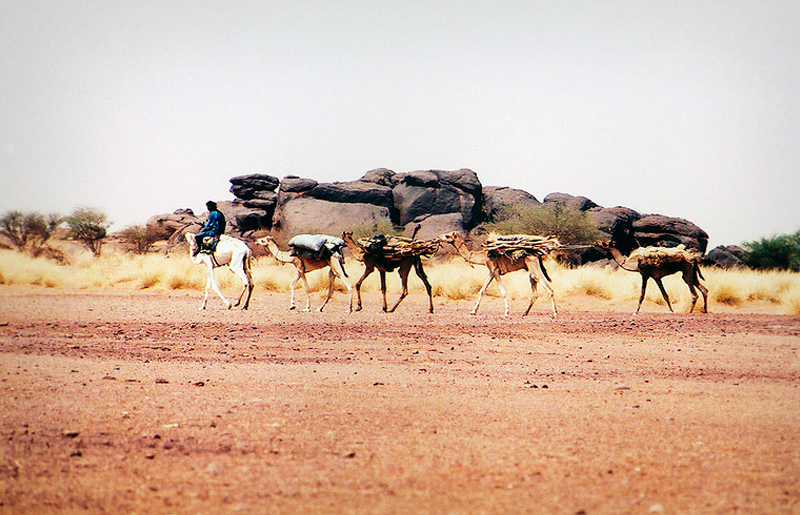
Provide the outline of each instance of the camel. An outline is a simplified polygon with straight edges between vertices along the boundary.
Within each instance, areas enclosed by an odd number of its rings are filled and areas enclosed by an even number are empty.
[[[325,306],[333,295],[335,278],[338,277],[346,287],[349,295],[349,312],[353,311],[352,289],[343,266],[344,260],[341,250],[321,259],[315,258],[307,254],[295,255],[287,251],[281,251],[271,236],[266,236],[256,240],[256,243],[266,247],[277,261],[281,263],[288,263],[293,264],[296,270],[296,274],[290,285],[291,295],[289,310],[296,310],[295,297],[295,291],[297,282],[302,279],[307,300],[304,312],[311,311],[310,305],[311,297],[310,287],[305,273],[329,267],[329,285],[327,297],[317,311],[322,312]]]
[[[698,295],[695,288],[700,289],[703,296],[703,305],[702,312],[707,314],[707,288],[700,283],[700,279],[704,279],[699,267],[700,256],[694,253],[686,251],[674,253],[675,260],[659,260],[645,259],[640,255],[637,259],[635,250],[628,256],[623,255],[612,240],[612,243],[601,242],[596,245],[608,251],[620,267],[625,270],[640,273],[642,277],[642,284],[640,298],[634,315],[638,315],[645,296],[646,286],[649,278],[653,278],[660,290],[670,312],[674,312],[667,294],[662,282],[663,277],[680,272],[684,281],[688,286],[691,294],[692,300],[689,312],[693,311],[698,299]],[[660,247],[647,247],[647,249],[657,249]]]
[[[513,259],[503,254],[491,257],[487,250],[474,251],[470,250],[467,243],[457,230],[440,236],[443,241],[452,244],[461,256],[467,263],[482,265],[487,267],[489,274],[479,293],[477,302],[470,314],[476,315],[483,296],[492,281],[496,280],[505,305],[505,316],[509,316],[509,305],[505,288],[500,277],[506,273],[521,270],[528,270],[531,289],[531,296],[529,304],[522,316],[527,316],[538,297],[537,286],[540,282],[549,296],[552,307],[552,318],[557,318],[557,310],[554,298],[554,291],[551,286],[551,282],[543,265],[541,256],[535,255],[530,255],[517,259]]]
[[[360,289],[363,282],[376,268],[379,272],[381,285],[382,299],[382,312],[393,313],[408,294],[408,277],[412,267],[425,286],[429,299],[429,313],[434,313],[434,309],[432,297],[432,288],[424,271],[421,260],[420,255],[410,255],[393,257],[377,254],[370,252],[354,240],[351,231],[345,231],[342,236],[354,258],[364,264],[366,268],[362,276],[357,282],[355,286],[357,297],[356,311],[362,310],[362,303]],[[386,286],[386,272],[391,272],[397,269],[402,285],[402,291],[397,301],[391,309],[387,309]]]
[[[197,252],[198,245],[194,233],[186,233],[185,237],[189,245],[190,258],[193,263],[206,265],[208,272],[204,298],[199,310],[205,310],[210,290],[212,288],[225,304],[228,310],[233,305],[225,298],[220,290],[219,284],[214,273],[216,267],[226,266],[243,281],[243,289],[233,307],[242,303],[242,309],[248,309],[253,287],[251,272],[252,251],[243,241],[222,234],[213,253],[203,252]]]

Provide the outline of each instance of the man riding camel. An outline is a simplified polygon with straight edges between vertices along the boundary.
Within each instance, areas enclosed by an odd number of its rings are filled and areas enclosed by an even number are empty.
[[[217,238],[225,232],[226,221],[224,216],[217,208],[217,204],[213,201],[208,201],[206,204],[209,214],[207,219],[200,232],[195,235],[198,246],[196,251],[206,250],[203,246],[203,240],[208,237],[210,241]]]

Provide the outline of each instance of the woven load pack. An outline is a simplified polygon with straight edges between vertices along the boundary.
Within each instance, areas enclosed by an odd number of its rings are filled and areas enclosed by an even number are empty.
[[[557,249],[561,246],[557,239],[553,237],[544,237],[540,236],[519,234],[515,235],[499,236],[488,240],[480,246],[488,252],[490,257],[495,257],[504,256],[514,260],[523,259],[528,256],[543,256],[552,251]]]
[[[409,238],[394,236],[379,235],[369,238],[362,238],[357,242],[366,250],[374,254],[379,254],[388,258],[399,258],[411,256],[429,256],[434,254],[438,250],[440,243],[438,239],[426,240],[413,240]]]
[[[688,249],[683,245],[679,245],[675,247],[662,247],[656,246],[640,247],[633,250],[627,259],[632,260],[637,260],[639,264],[643,264],[653,266],[660,266],[666,263],[675,263],[683,261],[691,261],[699,259],[703,256],[699,253]]]

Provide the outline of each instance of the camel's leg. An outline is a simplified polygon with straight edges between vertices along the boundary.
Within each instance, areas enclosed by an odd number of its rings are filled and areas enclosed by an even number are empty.
[[[485,282],[479,292],[477,301],[473,309],[470,313],[472,315],[476,315],[481,301],[484,293],[494,278],[492,271],[490,270],[487,278]]]
[[[353,296],[352,287],[349,282],[346,276],[342,265],[339,260],[334,258],[331,262],[331,269],[334,274],[341,280],[347,289],[349,297],[349,312],[353,312]]]
[[[330,268],[328,273],[329,279],[328,294],[321,306],[317,310],[318,312],[322,312],[325,306],[332,297],[334,292],[334,283],[336,275],[333,269],[334,268]]]
[[[529,275],[529,279],[531,287],[531,294],[529,304],[526,310],[524,311],[522,316],[527,316],[533,305],[538,297],[538,292],[537,287],[538,279],[533,275],[533,271]]]
[[[302,270],[300,268],[296,268],[296,274],[294,278],[290,284],[290,293],[291,291],[290,300],[290,306],[289,310],[293,310],[296,309],[295,298],[295,291],[297,282],[298,282],[303,274]]]
[[[417,259],[414,263],[415,271],[418,276],[422,281],[426,289],[429,299],[429,312],[434,314],[434,309],[432,297],[432,288],[424,271],[421,260]]]
[[[707,313],[708,312],[707,303],[708,289],[698,281],[696,283],[697,288],[700,289],[701,292],[703,296],[703,313]]]
[[[693,312],[695,306],[699,296],[696,291],[695,287],[700,290],[703,296],[703,313],[707,313],[707,295],[708,291],[707,288],[700,283],[695,269],[690,270],[692,271],[683,274],[683,278],[690,290],[692,301],[689,313]]]
[[[229,266],[229,269],[242,281],[243,285],[242,290],[237,300],[234,304],[234,306],[239,306],[246,294],[248,294],[242,307],[244,310],[248,309],[250,297],[253,289],[252,280],[246,263],[247,257],[243,256],[238,266]]]
[[[411,265],[411,261],[402,261],[398,271],[401,280],[402,290],[400,295],[395,305],[387,312],[394,312],[397,308],[401,302],[408,294],[408,278],[410,273]]]
[[[557,309],[554,296],[554,291],[550,283],[545,276],[538,263],[538,262],[531,265],[530,269],[531,273],[530,277],[532,290],[532,294],[531,301],[523,316],[527,315],[534,303],[538,299],[537,284],[540,284],[548,295],[551,302],[552,314],[553,319],[557,318]]]
[[[661,279],[659,278],[654,278],[654,279],[660,290],[664,299],[665,300],[670,311],[670,312],[674,312],[672,308],[666,291]]]
[[[643,301],[645,297],[646,287],[648,279],[647,275],[642,274],[642,283],[641,292],[637,308],[634,313],[634,315],[638,314],[642,305]]]
[[[355,286],[357,297],[357,305],[354,311],[360,311],[362,308],[362,303],[360,290],[363,282],[372,272],[374,270],[374,266],[367,265],[365,264],[366,268],[361,278],[357,282]]]
[[[200,307],[199,306],[199,310],[204,310],[206,309],[209,292],[211,288],[211,280],[212,282],[211,276],[207,276],[207,279],[204,291],[204,297]]]
[[[206,293],[206,298],[208,295],[208,289],[209,283],[214,292],[216,293],[226,306],[226,309],[231,309],[232,305],[224,296],[220,289],[220,287],[212,266],[209,265],[209,282],[207,282]],[[204,302],[203,310],[205,307],[205,300]]]
[[[306,295],[306,306],[303,310],[303,312],[311,312],[311,290],[305,272],[302,272],[301,277]]]
[[[386,284],[386,275],[385,271],[379,268],[378,270],[379,272],[381,286],[382,298],[382,312],[387,312]]]

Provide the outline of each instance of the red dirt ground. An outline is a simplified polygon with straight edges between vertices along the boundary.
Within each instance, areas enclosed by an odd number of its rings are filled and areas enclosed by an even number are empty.
[[[344,296],[338,293],[323,314],[287,312],[288,295],[256,291],[250,312],[222,310],[218,299],[211,299],[207,311],[198,313],[199,291],[158,294],[106,292],[68,293],[0,286],[0,514],[88,513],[170,514],[268,513],[445,514],[800,513],[800,317],[736,312],[670,315],[663,306],[646,304],[638,317],[572,301],[554,322],[542,300],[529,317],[503,317],[500,300],[486,299],[480,316],[468,316],[472,303],[436,300],[437,314],[426,314],[424,296],[412,294],[394,314],[378,314],[379,297],[367,294],[363,312],[346,314]]]

